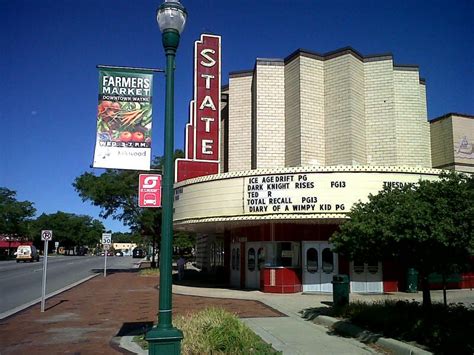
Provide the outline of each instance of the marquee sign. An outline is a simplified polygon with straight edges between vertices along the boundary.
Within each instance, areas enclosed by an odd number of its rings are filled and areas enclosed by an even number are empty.
[[[186,137],[185,159],[176,159],[176,182],[196,177],[219,173],[220,153],[220,146],[219,142],[220,132],[220,107],[221,85],[221,36],[202,34],[200,41],[195,41],[194,76],[194,98],[190,104],[190,119],[185,131]]]
[[[255,171],[253,175],[243,174],[238,176],[223,174],[198,183],[182,183],[175,189],[174,204],[174,225],[182,223],[186,224],[190,221],[198,221],[209,222],[213,219],[242,221],[265,218],[282,219],[301,219],[317,217],[319,218],[345,218],[353,205],[359,201],[366,202],[370,194],[375,195],[385,187],[399,188],[409,184],[415,184],[420,180],[437,180],[439,174],[439,170],[423,169],[416,171],[406,168],[395,169],[377,168],[370,167],[371,171],[365,171],[361,168],[343,167],[322,168],[318,171],[305,171],[301,169],[275,169],[273,174],[269,171]],[[350,172],[343,169],[355,169]]]

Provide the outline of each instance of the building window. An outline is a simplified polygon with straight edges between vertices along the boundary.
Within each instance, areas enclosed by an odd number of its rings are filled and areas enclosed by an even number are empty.
[[[240,248],[236,248],[236,270],[239,270],[240,268]]]
[[[301,260],[300,243],[298,242],[271,242],[266,245],[266,265],[272,267],[286,266],[287,267],[301,267],[300,258]]]
[[[236,252],[235,248],[232,248],[231,256],[231,260],[232,270],[235,270],[236,258],[235,260],[236,256]]]
[[[360,274],[364,272],[364,262],[363,262],[359,260],[354,260],[353,265],[354,271],[356,274]]]
[[[212,269],[215,265],[216,256],[215,253],[215,242],[212,242],[210,248],[210,265]]]
[[[311,273],[314,273],[318,271],[318,253],[316,249],[314,248],[309,248],[307,251],[306,255],[307,271]]]
[[[258,265],[257,263],[258,270],[261,270],[265,263],[265,252],[263,247],[261,247],[262,248],[259,248],[257,253],[257,257]]]
[[[249,272],[250,271],[254,271],[255,269],[255,252],[254,248],[250,248],[248,251],[248,256],[247,263]]]
[[[330,249],[329,248],[325,248],[322,252],[322,268],[323,272],[328,273],[328,274],[333,272],[334,268],[334,255]]]
[[[210,244],[210,251],[209,255],[210,265],[211,269],[214,269],[218,267],[223,267],[224,263],[224,244],[222,240],[218,239],[217,239]]]
[[[378,272],[379,268],[378,261],[376,260],[369,260],[367,264],[368,264],[367,267],[368,272],[372,274],[376,274]]]

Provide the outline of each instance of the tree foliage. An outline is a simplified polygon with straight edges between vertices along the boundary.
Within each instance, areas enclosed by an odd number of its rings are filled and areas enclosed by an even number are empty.
[[[138,208],[138,176],[141,172],[135,171],[119,170],[107,169],[103,174],[97,175],[87,172],[76,178],[73,186],[79,194],[83,201],[90,201],[92,204],[101,208],[100,216],[104,218],[110,217],[121,221],[133,231],[139,233],[144,237],[153,238],[160,235],[161,231],[161,208]],[[155,157],[152,164],[152,168],[161,171],[164,161],[164,157]],[[176,150],[174,154],[174,159],[185,156],[182,150]]]
[[[440,174],[440,179],[435,181],[421,180],[416,184],[410,184],[394,189],[386,188],[377,195],[370,195],[367,203],[360,202],[354,205],[349,214],[350,218],[331,239],[336,251],[347,256],[352,260],[357,259],[369,260],[375,258],[394,258],[407,267],[414,267],[419,271],[424,292],[424,302],[430,303],[427,276],[434,271],[442,274],[463,269],[474,251],[474,177],[452,172]]]
[[[28,233],[28,227],[29,223],[36,212],[33,203],[28,201],[18,201],[16,198],[16,192],[4,187],[0,187],[0,233],[15,236],[26,236]]]
[[[94,247],[100,242],[102,233],[106,230],[102,222],[89,216],[72,214],[72,213],[59,212],[52,214],[41,214],[32,224],[32,234],[37,245],[41,244],[40,240],[41,230],[53,230],[53,240],[66,249],[72,249],[77,246],[85,246]]]

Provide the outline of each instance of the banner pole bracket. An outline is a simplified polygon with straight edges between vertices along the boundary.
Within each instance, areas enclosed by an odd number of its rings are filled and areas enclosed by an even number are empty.
[[[164,69],[156,68],[148,68],[138,67],[120,66],[100,65],[95,66],[98,68],[105,69],[119,69],[126,70],[139,71],[144,72],[142,71],[149,72],[155,72],[164,73],[165,71]]]

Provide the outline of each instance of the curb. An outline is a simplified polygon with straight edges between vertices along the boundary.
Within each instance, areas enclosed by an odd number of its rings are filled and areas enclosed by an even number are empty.
[[[5,312],[0,314],[0,320],[4,319],[11,316],[32,306],[40,302],[42,298],[41,297],[32,301],[14,308]],[[99,276],[99,274],[93,274],[81,280],[75,282],[71,284],[53,292],[48,294],[45,296],[45,300],[57,295],[70,289],[91,279],[97,276]]]
[[[121,336],[120,339],[119,343],[119,347],[128,351],[134,354],[144,355],[148,355],[148,351],[141,348],[137,343],[133,342],[133,340],[134,336]]]
[[[395,339],[382,337],[378,334],[365,330],[347,321],[337,319],[329,316],[320,315],[311,320],[312,322],[332,329],[337,333],[355,338],[364,343],[372,343],[391,351],[394,355],[424,355],[433,354],[433,353]]]

